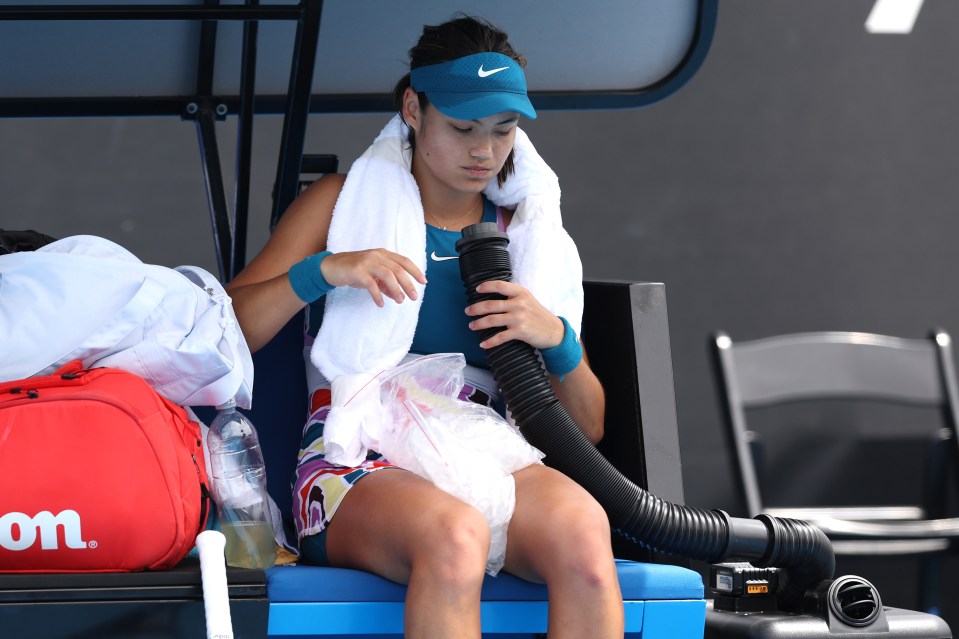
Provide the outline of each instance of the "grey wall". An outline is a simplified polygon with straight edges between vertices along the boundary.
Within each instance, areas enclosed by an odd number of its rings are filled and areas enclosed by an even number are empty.
[[[731,458],[721,429],[706,343],[710,333],[720,327],[742,340],[780,332],[824,329],[872,331],[918,337],[937,324],[959,336],[959,297],[956,293],[959,173],[958,5],[940,0],[926,2],[911,36],[869,35],[862,29],[873,0],[722,0],[715,42],[702,69],[678,95],[641,111],[544,114],[524,126],[562,179],[565,222],[582,250],[587,276],[664,281],[667,289],[687,501],[698,506],[743,510],[730,473]],[[214,268],[194,134],[189,124],[173,120],[20,121],[0,121],[0,228],[35,228],[57,236],[88,232],[117,240],[148,261],[170,265],[192,263]],[[383,122],[383,116],[323,116],[311,121],[308,151],[339,153],[345,166],[362,151]],[[252,253],[264,242],[280,120],[267,118],[257,123]],[[839,565],[876,581],[889,605],[915,607],[911,563],[865,561]],[[959,594],[954,586],[947,593],[946,619],[959,628]],[[229,146],[232,124],[222,125],[221,145]],[[828,486],[812,485],[810,491],[829,491]]]

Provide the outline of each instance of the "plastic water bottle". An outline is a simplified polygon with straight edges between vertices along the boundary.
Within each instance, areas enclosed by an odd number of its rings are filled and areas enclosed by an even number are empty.
[[[256,432],[250,420],[236,409],[235,401],[231,400],[221,407],[209,430],[208,441],[212,474],[213,493],[217,506],[221,531],[226,539],[225,555],[227,564],[237,567],[262,569],[274,565],[276,558],[276,545],[266,485],[265,467]]]

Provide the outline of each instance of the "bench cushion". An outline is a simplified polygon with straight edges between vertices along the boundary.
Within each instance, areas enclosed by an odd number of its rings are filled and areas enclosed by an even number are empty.
[[[401,602],[405,599],[406,587],[366,572],[347,569],[299,565],[273,567],[266,571],[268,597],[271,603],[286,602]],[[625,560],[616,560],[624,601],[703,599],[704,591],[701,576],[696,572],[678,566],[642,563]],[[501,572],[496,578],[487,576],[483,586],[482,599],[486,601],[546,601],[546,586],[529,582]]]

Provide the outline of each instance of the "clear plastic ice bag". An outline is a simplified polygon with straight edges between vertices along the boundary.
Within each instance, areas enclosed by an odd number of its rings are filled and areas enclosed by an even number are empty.
[[[461,354],[437,354],[422,357],[397,367],[380,378],[380,398],[388,417],[379,438],[379,451],[393,463],[432,481],[438,487],[472,505],[482,512],[491,527],[491,545],[486,570],[493,576],[501,569],[505,558],[507,528],[515,505],[515,489],[512,473],[541,460],[544,455],[528,443],[517,430],[492,408],[458,398],[464,383],[465,360]]]

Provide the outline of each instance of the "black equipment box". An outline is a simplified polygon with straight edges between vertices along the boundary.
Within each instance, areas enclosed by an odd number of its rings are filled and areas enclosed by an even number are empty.
[[[748,613],[714,610],[710,601],[707,608],[704,639],[822,639],[839,637],[853,639],[952,639],[951,629],[941,618],[930,614],[888,607],[883,608],[884,624],[878,619],[874,624],[864,627],[851,627],[830,622],[818,615],[774,612]]]
[[[707,605],[704,639],[824,639],[834,637],[870,639],[952,639],[952,633],[945,621],[935,615],[883,606],[878,590],[866,579],[851,574],[831,580],[825,580],[806,592],[798,607],[794,601],[789,608],[780,609],[777,593],[780,584],[780,568],[759,568],[743,563],[725,563],[711,566],[709,586],[714,598]]]
[[[84,637],[103,639],[144,639],[149,638],[206,639],[206,624],[198,559],[187,558],[172,570],[151,572],[55,574],[0,574],[0,635],[18,639],[73,639]],[[269,611],[264,571],[228,568],[227,575],[231,615],[236,639],[261,639],[266,637]]]

